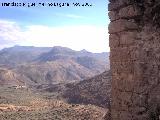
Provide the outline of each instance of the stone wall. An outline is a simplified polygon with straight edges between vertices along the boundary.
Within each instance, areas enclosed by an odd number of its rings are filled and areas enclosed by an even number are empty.
[[[113,120],[160,120],[160,0],[109,0],[110,2],[108,7],[110,20],[109,31],[110,37],[109,35],[111,53],[110,58],[111,63],[112,79],[112,92],[111,115]]]

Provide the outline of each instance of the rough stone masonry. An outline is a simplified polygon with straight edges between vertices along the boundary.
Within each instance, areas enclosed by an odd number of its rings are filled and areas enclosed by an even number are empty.
[[[160,0],[109,0],[109,5],[108,7],[110,20],[109,29],[109,37],[111,53],[110,58],[111,63],[112,79],[112,93],[111,114],[112,120],[160,120]]]

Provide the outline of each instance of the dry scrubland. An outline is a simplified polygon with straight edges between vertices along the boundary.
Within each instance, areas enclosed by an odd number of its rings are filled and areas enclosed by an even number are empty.
[[[80,105],[68,104],[59,100],[54,99],[50,100],[45,98],[42,94],[38,93],[34,93],[27,89],[18,89],[6,87],[2,86],[4,87],[0,87],[0,119],[3,120],[101,120],[107,111],[108,110],[92,105]]]

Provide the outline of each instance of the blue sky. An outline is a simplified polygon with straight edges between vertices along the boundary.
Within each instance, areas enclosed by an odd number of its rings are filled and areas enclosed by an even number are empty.
[[[1,0],[0,3],[0,18],[0,49],[18,44],[28,46],[57,46],[57,45],[71,48],[77,50],[85,49],[94,52],[98,52],[109,51],[108,42],[108,26],[109,22],[107,8],[107,4],[108,6],[107,0],[100,0],[102,1],[94,0],[37,0],[39,1],[33,0]],[[27,5],[24,7],[17,7],[13,6],[7,7],[2,6],[2,3],[8,3],[6,2],[13,3],[11,2],[20,3],[24,3]],[[61,7],[55,6],[49,7],[48,3],[67,3],[70,5]],[[36,3],[37,7],[28,7],[26,6],[32,3]],[[79,3],[81,6],[74,6],[73,3]],[[88,3],[93,6],[82,6],[82,5]],[[40,5],[37,3],[45,3],[45,6]]]

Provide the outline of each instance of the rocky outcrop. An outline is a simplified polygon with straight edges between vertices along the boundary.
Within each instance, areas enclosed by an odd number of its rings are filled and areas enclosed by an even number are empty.
[[[159,22],[160,18],[160,0],[111,0],[108,7],[109,11],[109,15],[111,22],[109,26],[109,34],[111,53],[110,57],[112,74],[112,96],[111,115],[113,120],[160,120],[160,47],[159,49],[160,41],[160,26]]]

